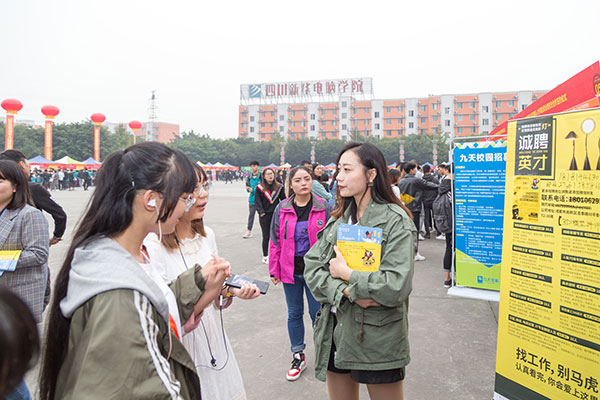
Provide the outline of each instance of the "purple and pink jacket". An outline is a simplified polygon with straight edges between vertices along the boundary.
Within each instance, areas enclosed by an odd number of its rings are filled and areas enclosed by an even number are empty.
[[[297,217],[293,205],[293,195],[279,204],[275,210],[272,221],[270,231],[269,264],[269,272],[272,277],[279,279],[284,283],[294,284],[294,280],[295,230],[297,221]],[[317,233],[324,228],[329,217],[329,208],[328,203],[317,196],[312,195],[312,206],[308,220],[308,234],[311,247],[317,242]]]

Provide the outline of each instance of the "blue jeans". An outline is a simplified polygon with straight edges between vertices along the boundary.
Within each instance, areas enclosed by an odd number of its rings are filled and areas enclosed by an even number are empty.
[[[5,397],[5,400],[31,400],[31,396],[24,379],[21,382],[14,391]]]
[[[309,313],[314,325],[316,315],[320,308],[320,305],[314,298],[305,282],[303,275],[294,275],[295,284],[289,284],[283,283],[284,292],[288,309],[288,332],[290,339],[292,352],[299,352],[304,350],[306,346],[304,342],[304,323],[303,319],[304,311],[304,301],[303,290],[306,294],[309,307]]]

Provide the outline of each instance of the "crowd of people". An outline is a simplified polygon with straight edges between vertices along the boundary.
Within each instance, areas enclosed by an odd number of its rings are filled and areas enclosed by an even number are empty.
[[[261,295],[257,285],[245,283],[239,288],[225,282],[233,274],[229,262],[219,255],[214,231],[204,224],[211,177],[179,151],[151,141],[110,154],[95,177],[95,189],[75,232],[51,291],[48,264],[49,248],[63,236],[67,216],[49,195],[54,179],[47,181],[38,173],[30,174],[26,158],[17,149],[0,153],[0,254],[18,254],[0,272],[0,296],[15,304],[10,310],[0,304],[0,341],[13,344],[14,356],[7,376],[0,376],[0,398],[27,399],[32,398],[23,378],[24,372],[35,363],[41,347],[40,399],[119,398],[246,399],[246,393],[236,358],[223,325],[223,312],[234,303],[234,297],[249,301]],[[359,384],[366,384],[371,399],[402,399],[406,366],[410,363],[407,312],[415,261],[425,259],[418,251],[418,240],[430,238],[434,227],[447,244],[444,260],[445,286],[451,279],[451,209],[451,166],[443,165],[434,171],[411,162],[399,164],[397,169],[388,170],[383,153],[373,144],[350,142],[339,152],[332,180],[319,164],[305,162],[287,172],[264,168],[254,160],[245,182],[249,205],[246,238],[251,238],[255,215],[259,215],[262,238],[262,254],[273,285],[282,284],[288,313],[287,325],[292,362],[285,378],[296,381],[306,368],[304,310],[306,299],[314,333],[316,378],[326,382],[330,399],[357,399]],[[364,226],[382,230],[383,243],[376,271],[352,269],[336,245],[341,224]],[[37,325],[45,308],[49,307],[44,345],[39,347]],[[50,212],[55,220],[55,235],[50,235],[42,209]],[[16,321],[14,311],[27,306],[28,315]],[[71,179],[85,179],[80,173]]]
[[[90,186],[93,186],[96,174],[96,170],[89,170],[86,168],[80,170],[72,169],[48,169],[40,170],[36,168],[31,172],[30,180],[35,183],[38,183],[46,189],[51,191],[58,190],[67,190],[72,191],[77,187],[81,187],[87,191]]]

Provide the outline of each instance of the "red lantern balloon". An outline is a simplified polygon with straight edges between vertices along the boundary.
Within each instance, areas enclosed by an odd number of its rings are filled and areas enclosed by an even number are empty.
[[[141,129],[142,125],[140,121],[134,120],[129,123],[129,127],[133,130],[136,130]]]
[[[95,113],[91,115],[91,120],[96,124],[102,124],[106,119],[105,115],[101,113]]]
[[[59,114],[59,110],[56,106],[50,105],[45,105],[47,106],[42,107],[41,111],[44,116],[51,119],[53,118]]]
[[[15,114],[22,109],[23,105],[19,100],[15,99],[6,99],[1,103],[1,107],[9,113],[15,113]]]

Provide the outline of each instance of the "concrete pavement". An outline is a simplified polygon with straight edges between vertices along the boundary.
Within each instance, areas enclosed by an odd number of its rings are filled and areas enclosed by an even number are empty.
[[[405,398],[409,400],[424,399],[483,400],[492,398],[494,375],[498,305],[494,303],[448,296],[443,285],[442,259],[445,245],[443,241],[431,239],[421,242],[420,252],[427,257],[426,261],[416,263],[409,315],[411,355],[412,361],[408,367],[405,383]],[[248,399],[328,399],[326,385],[314,378],[312,334],[309,316],[305,316],[308,367],[298,381],[286,382],[285,375],[292,359],[286,325],[287,318],[285,301],[282,286],[271,286],[267,295],[251,301],[235,300],[233,305],[223,313],[225,326],[243,375]],[[257,217],[254,226],[252,239],[242,239],[247,219],[247,195],[241,182],[227,185],[219,182],[213,186],[207,210],[206,223],[215,231],[220,255],[232,262],[233,272],[268,281],[268,267],[261,262],[261,235]],[[56,276],[64,257],[73,228],[84,209],[91,193],[78,189],[73,192],[54,192],[53,196],[67,211],[69,218],[65,241],[51,248],[50,265],[52,276]],[[35,383],[35,372],[27,378],[32,388]],[[366,388],[361,387],[361,399],[368,399]]]

